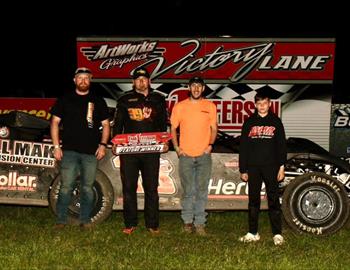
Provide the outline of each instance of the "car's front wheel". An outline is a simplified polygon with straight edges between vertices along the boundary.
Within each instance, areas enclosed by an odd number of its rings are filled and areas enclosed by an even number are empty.
[[[315,172],[305,174],[297,177],[288,184],[283,194],[282,209],[285,219],[289,226],[296,231],[316,235],[329,235],[341,229],[346,222],[349,215],[349,200],[346,191],[341,183],[329,175],[322,173]]]
[[[96,178],[93,188],[94,199],[93,202],[93,208],[90,216],[91,218],[91,222],[96,224],[100,223],[110,216],[113,209],[114,198],[113,187],[108,179],[101,171],[97,171]],[[80,204],[79,177],[78,177],[76,181],[76,185],[73,191],[72,195],[72,199],[70,204],[68,208],[68,224],[79,224]],[[61,178],[59,174],[52,184],[49,196],[49,200],[50,206],[55,215],[57,214],[56,210],[58,194],[60,188]]]

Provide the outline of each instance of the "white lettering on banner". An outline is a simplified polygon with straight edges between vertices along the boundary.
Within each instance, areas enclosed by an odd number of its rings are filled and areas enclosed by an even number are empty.
[[[135,61],[143,60],[147,58],[147,54],[143,54],[139,55],[134,54],[128,57],[119,58],[107,59],[100,64],[100,69],[103,70],[107,70],[117,66],[120,68],[125,64]]]
[[[86,57],[91,60],[97,60],[102,59],[113,58],[128,55],[132,55],[152,52],[155,48],[157,44],[157,42],[153,42],[143,41],[144,42],[139,44],[131,43],[123,44],[112,47],[109,47],[109,45],[103,45],[99,48],[97,52],[93,54],[91,54],[91,50],[87,51],[89,50],[82,49],[83,52]]]
[[[113,47],[105,44],[100,46],[99,48],[81,48],[81,52],[85,55],[87,59],[94,61],[99,60],[104,60],[100,65],[100,70],[107,70],[117,66],[120,68],[125,64],[146,59],[154,50],[158,42],[143,41],[143,42],[138,44],[132,43],[121,44]]]
[[[160,145],[141,145],[123,146],[117,146],[116,149],[116,153],[119,154],[138,153],[149,153],[154,152],[159,153],[157,152],[162,152],[164,148],[164,145],[162,144],[158,144]]]
[[[9,175],[0,175],[0,190],[7,190],[28,191],[35,191],[36,186],[37,176],[33,175],[19,175],[19,171],[9,171]]]
[[[272,66],[271,63],[272,56],[265,56],[258,69],[259,70],[272,70],[270,69],[277,70],[320,70],[324,68],[319,64],[323,64],[327,62],[325,61],[331,57],[329,56],[280,56],[280,58],[277,63]]]
[[[327,60],[331,59],[331,55],[304,56],[292,55],[283,55],[276,59],[271,56],[275,44],[271,42],[254,45],[225,51],[223,45],[218,47],[213,51],[199,58],[197,54],[201,48],[201,41],[194,39],[190,39],[181,43],[180,46],[185,47],[193,46],[188,53],[171,63],[161,53],[155,54],[139,67],[145,67],[156,64],[151,76],[153,80],[174,69],[173,73],[178,76],[184,73],[202,72],[209,69],[216,69],[231,61],[235,64],[244,63],[241,67],[233,73],[230,79],[233,83],[241,80],[254,70],[287,70],[291,71],[300,70],[310,71],[317,70],[323,70],[325,65],[327,64]],[[272,62],[277,63],[270,67]],[[160,53],[162,48],[159,48]]]
[[[203,71],[207,69],[212,69],[217,68],[225,64],[230,60],[234,63],[244,62],[245,64],[232,75],[230,79],[232,82],[236,82],[240,80],[250,72],[263,58],[265,56],[271,53],[274,45],[273,43],[265,43],[248,47],[241,48],[225,51],[223,51],[223,46],[218,47],[213,52],[208,54],[201,58],[197,58],[193,61],[190,61],[195,57],[197,52],[200,50],[201,44],[199,40],[191,39],[192,40],[187,40],[181,43],[181,46],[194,46],[194,48],[187,54],[172,64],[167,64],[165,68],[166,60],[163,56],[155,57],[152,58],[140,66],[146,67],[156,62],[157,64],[152,73],[152,77],[153,79],[158,77],[165,73],[169,72],[171,69],[175,69],[174,74],[179,75],[185,72],[190,73],[198,71]]]

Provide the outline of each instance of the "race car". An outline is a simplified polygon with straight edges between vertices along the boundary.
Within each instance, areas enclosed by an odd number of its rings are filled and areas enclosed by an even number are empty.
[[[298,232],[320,236],[334,233],[343,227],[349,217],[350,201],[350,163],[334,156],[318,145],[306,139],[292,137],[287,139],[288,160],[285,166],[286,174],[284,181],[280,183],[280,190],[283,214],[286,221],[292,229]],[[56,206],[61,177],[58,169],[59,165],[52,155],[53,146],[49,137],[49,121],[14,110],[14,112],[0,116],[0,203],[7,204],[48,206],[56,213]],[[214,146],[212,156],[213,163],[212,177],[209,182],[208,201],[207,210],[246,210],[248,206],[248,188],[247,183],[241,181],[238,167],[239,153],[239,137],[234,137],[220,131]],[[111,215],[112,211],[123,209],[119,156],[113,154],[110,145],[106,157],[99,162],[98,170],[94,187],[94,207],[91,217],[92,222],[97,223],[102,222]],[[178,157],[170,144],[170,151],[161,154],[160,161],[159,184],[160,210],[181,210],[180,200],[182,191],[178,173]],[[80,205],[79,194],[79,176],[69,209],[69,222],[78,223]],[[138,208],[143,210],[144,198],[140,175],[138,190]],[[266,193],[264,185],[261,190],[262,202],[262,209],[267,209]]]

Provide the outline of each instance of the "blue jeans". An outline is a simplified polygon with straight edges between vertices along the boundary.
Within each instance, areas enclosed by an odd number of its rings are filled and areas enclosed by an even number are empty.
[[[68,215],[68,207],[71,202],[72,193],[75,186],[76,180],[79,175],[80,183],[80,222],[85,224],[91,222],[90,217],[94,197],[93,190],[93,186],[96,176],[97,164],[97,160],[95,156],[90,154],[85,154],[66,150],[68,151],[64,151],[60,169],[61,175],[61,182],[56,209],[57,213],[57,223],[62,224],[66,224]]]
[[[208,190],[209,180],[211,175],[212,161],[210,154],[204,154],[198,157],[180,156],[179,159],[179,171],[183,192],[181,200],[182,211],[181,212],[181,218],[185,224],[192,223],[195,225],[205,225],[207,214],[205,210],[208,199]]]

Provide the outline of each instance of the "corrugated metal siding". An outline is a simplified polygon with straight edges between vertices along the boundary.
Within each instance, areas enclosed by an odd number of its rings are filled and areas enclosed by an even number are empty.
[[[329,150],[330,121],[331,103],[326,101],[312,100],[301,100],[291,104],[282,111],[282,119],[285,129],[287,137],[302,137],[313,141],[321,146],[327,150]]]

